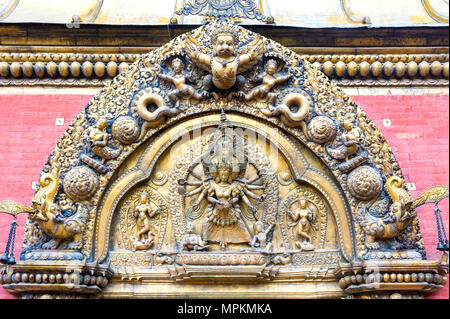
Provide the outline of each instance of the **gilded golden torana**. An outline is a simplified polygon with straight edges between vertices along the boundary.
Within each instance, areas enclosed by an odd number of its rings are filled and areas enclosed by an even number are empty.
[[[419,298],[445,285],[449,258],[433,261],[426,258],[415,207],[448,194],[448,189],[432,190],[414,202],[406,189],[401,170],[384,138],[361,109],[319,70],[294,52],[271,40],[242,28],[227,20],[219,19],[181,36],[143,56],[118,75],[97,94],[74,120],[56,146],[44,168],[32,208],[24,208],[7,201],[0,206],[14,213],[17,209],[30,211],[20,261],[1,276],[2,284],[7,290],[25,297],[179,297],[262,298],[273,297],[296,298]]]

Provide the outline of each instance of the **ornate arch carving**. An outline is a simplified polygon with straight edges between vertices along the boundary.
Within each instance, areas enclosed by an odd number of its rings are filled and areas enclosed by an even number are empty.
[[[107,256],[111,220],[116,209],[118,203],[128,190],[151,176],[157,162],[164,152],[171,146],[170,142],[184,134],[190,133],[198,122],[198,117],[174,126],[167,133],[156,139],[140,157],[137,166],[121,175],[110,188],[112,191],[108,192],[99,205],[97,218],[94,251],[94,259],[104,260]],[[339,230],[339,236],[345,260],[350,261],[353,255],[353,246],[352,223],[346,203],[337,187],[333,185],[328,177],[309,166],[299,151],[283,133],[277,137],[278,148],[292,166],[294,180],[298,182],[306,182],[315,187],[322,195],[332,208],[333,214],[336,218]],[[267,136],[260,129],[261,122],[247,119],[241,115],[228,115],[228,119],[237,127],[249,128],[256,131],[259,136]],[[218,115],[206,115],[200,119],[206,123],[203,127],[214,126],[218,125]],[[183,233],[184,229],[179,231]]]
[[[206,282],[212,276],[227,281],[240,278],[251,283],[262,280],[288,281],[291,285],[313,284],[319,273],[327,283],[317,295],[337,296],[377,290],[376,277],[360,280],[348,274],[365,274],[367,267],[386,273],[390,271],[412,271],[425,266],[440,274],[428,281],[433,290],[442,283],[445,265],[426,261],[414,203],[405,187],[400,168],[384,138],[360,108],[321,72],[298,55],[277,43],[240,27],[227,20],[219,19],[176,38],[167,44],[142,57],[103,88],[74,120],[56,146],[45,165],[26,231],[20,263],[15,267],[17,273],[32,273],[33,283],[23,276],[8,275],[6,287],[14,291],[25,278],[30,292],[49,282],[39,269],[53,269],[55,261],[64,265],[58,283],[84,284],[79,293],[99,293],[114,275],[131,288],[134,278],[155,278]],[[172,143],[183,135],[192,136],[196,125],[202,124],[200,131],[212,128],[214,132],[191,138],[186,149]],[[396,269],[391,259],[401,259],[409,268]],[[273,143],[278,147],[274,156],[265,149]],[[188,163],[184,152],[195,152],[195,157]],[[235,129],[247,129],[256,136],[243,135]],[[168,294],[178,294],[173,286],[167,284]],[[27,259],[46,266],[33,268]],[[67,265],[73,265],[79,271],[74,275]],[[139,269],[130,275],[128,265]],[[169,154],[168,147],[173,147],[175,153]],[[332,283],[340,280],[340,289]],[[276,133],[266,131],[273,128],[279,129]],[[409,289],[416,292],[417,286],[411,285]],[[150,289],[142,295],[152,296]],[[269,143],[263,145],[259,136]]]

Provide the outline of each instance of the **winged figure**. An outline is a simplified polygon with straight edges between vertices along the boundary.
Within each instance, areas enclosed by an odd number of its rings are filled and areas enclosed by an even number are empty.
[[[191,35],[187,35],[185,50],[189,58],[200,67],[209,73],[204,80],[204,87],[206,91],[211,91],[215,87],[222,90],[228,90],[234,88],[237,90],[237,96],[241,98],[246,97],[242,91],[245,84],[245,78],[239,74],[251,69],[263,55],[265,51],[264,43],[262,37],[257,36],[242,48],[239,50],[242,54],[238,53],[239,39],[239,33],[235,26],[224,24],[212,32],[211,37],[211,42],[212,48],[207,47],[198,41]]]

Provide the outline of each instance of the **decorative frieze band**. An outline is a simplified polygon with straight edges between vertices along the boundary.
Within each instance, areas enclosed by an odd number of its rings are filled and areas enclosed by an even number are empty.
[[[34,86],[38,85],[51,86],[98,87],[109,81],[141,56],[140,54],[81,54],[59,53],[0,53],[0,86]],[[439,86],[448,85],[449,73],[449,54],[399,54],[397,55],[303,55],[304,58],[342,86]]]

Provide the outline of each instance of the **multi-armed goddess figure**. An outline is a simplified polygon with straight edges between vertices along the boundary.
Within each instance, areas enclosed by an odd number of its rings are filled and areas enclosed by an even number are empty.
[[[195,188],[183,196],[190,197],[199,194],[192,207],[194,211],[198,210],[202,201],[207,200],[206,216],[202,225],[202,236],[204,241],[211,243],[218,243],[223,250],[229,243],[235,244],[251,243],[250,231],[242,219],[242,209],[244,202],[253,215],[257,210],[256,204],[252,204],[251,200],[258,202],[265,198],[264,194],[260,195],[254,191],[263,190],[265,185],[257,184],[261,177],[257,175],[248,179],[244,177],[248,160],[244,150],[236,146],[236,137],[234,133],[228,134],[223,126],[223,134],[211,143],[210,151],[201,157],[204,175],[200,176],[192,171],[190,173],[194,180],[180,180],[179,184],[185,186],[194,186]]]

